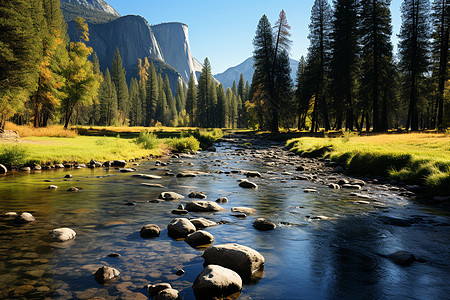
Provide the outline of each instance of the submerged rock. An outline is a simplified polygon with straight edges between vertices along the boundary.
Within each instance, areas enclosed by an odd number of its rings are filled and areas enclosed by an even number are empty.
[[[193,284],[193,289],[197,299],[230,299],[226,297],[238,292],[242,289],[242,280],[238,273],[230,269],[217,265],[209,265],[201,272],[195,280]]]
[[[110,267],[104,266],[100,268],[99,268],[94,275],[95,279],[98,283],[103,284],[107,282],[112,280],[120,275],[120,272],[116,269]]]
[[[199,247],[199,246],[212,244],[214,241],[214,237],[211,233],[201,230],[200,230],[188,235],[185,240],[190,246],[195,247]]]
[[[192,192],[188,195],[190,199],[191,198],[204,199],[208,198],[207,197],[204,192],[200,192],[196,191],[197,192]]]
[[[242,180],[239,184],[240,187],[245,188],[252,189],[256,189],[259,187],[256,184],[247,180]]]
[[[191,233],[195,232],[196,228],[188,219],[184,218],[176,218],[171,221],[167,227],[168,229],[168,235],[174,238],[180,238],[185,237]]]
[[[143,226],[140,231],[140,235],[142,238],[146,238],[157,237],[160,235],[160,229],[158,225],[153,224],[149,224],[144,226]]]
[[[217,199],[216,202],[219,203],[227,203],[228,201],[229,200],[225,197],[221,197]]]
[[[273,222],[271,222],[263,218],[259,218],[254,221],[253,226],[255,228],[262,231],[267,231],[272,230],[276,228],[276,224]]]
[[[389,255],[388,258],[392,260],[395,263],[402,266],[408,266],[412,264],[416,260],[415,256],[411,253],[406,251],[398,251]]]
[[[191,202],[187,202],[186,205],[186,210],[187,210],[191,212],[213,212],[224,211],[225,209],[215,202],[209,201],[193,201]]]
[[[59,228],[50,231],[49,234],[52,240],[52,241],[61,242],[62,242],[75,238],[76,234],[77,233],[73,230],[69,228]]]
[[[202,256],[205,260],[205,265],[210,265],[212,264],[221,266],[235,271],[243,278],[247,279],[251,278],[255,271],[262,269],[264,266],[264,257],[257,251],[249,247],[237,244],[221,244],[223,245],[212,246],[205,251]]]
[[[248,177],[262,177],[262,176],[260,172],[252,171],[248,171],[250,172],[247,172],[244,174]]]
[[[230,209],[232,210],[230,211],[234,212],[243,213],[247,215],[249,215],[255,213],[256,211],[255,209],[246,207],[234,207]]]

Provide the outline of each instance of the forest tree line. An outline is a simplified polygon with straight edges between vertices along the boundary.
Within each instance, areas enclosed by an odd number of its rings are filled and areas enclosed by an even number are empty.
[[[152,126],[156,125],[243,128],[256,128],[276,132],[281,128],[295,128],[314,131],[336,129],[385,131],[391,128],[405,128],[410,130],[445,128],[450,117],[448,68],[449,10],[448,0],[434,0],[431,6],[428,0],[404,0],[402,7],[402,24],[399,36],[398,55],[394,56],[391,39],[392,29],[389,0],[333,0],[333,8],[326,0],[315,0],[311,14],[308,55],[300,59],[295,82],[290,78],[289,54],[290,48],[290,28],[283,10],[273,28],[265,14],[259,21],[254,40],[254,74],[250,85],[241,74],[239,82],[226,89],[212,77],[209,59],[205,59],[197,85],[196,74],[191,74],[189,82],[178,79],[176,91],[172,91],[169,78],[157,69],[149,57],[138,61],[138,76],[127,82],[120,53],[117,49],[110,67],[102,72],[96,54],[86,44],[89,40],[89,27],[83,18],[75,19],[77,32],[75,41],[69,42],[66,24],[61,13],[59,0],[11,0],[0,2],[0,128],[4,128],[7,119],[18,124],[32,124],[36,127],[44,127],[50,124],[120,126]]]
[[[450,21],[449,17],[450,7],[448,0],[434,0],[431,6],[429,0],[404,0],[401,8],[402,18],[397,57],[393,54],[390,0],[333,0],[333,8],[327,0],[315,0],[311,14],[308,55],[300,59],[294,88],[288,78],[289,70],[288,57],[290,42],[290,28],[283,10],[273,28],[265,15],[260,19],[254,40],[254,60],[255,72],[247,105],[249,120],[254,120],[262,129],[278,131],[279,127],[316,131],[321,130],[371,130],[378,132],[394,128],[402,128],[408,130],[431,129],[445,129],[450,120],[448,43]]]

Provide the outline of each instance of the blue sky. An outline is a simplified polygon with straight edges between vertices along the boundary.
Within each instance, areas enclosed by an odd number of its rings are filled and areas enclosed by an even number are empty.
[[[311,10],[314,0],[239,0],[216,1],[196,0],[105,0],[122,15],[134,14],[143,16],[151,24],[156,24],[175,21],[184,23],[188,25],[191,50],[192,54],[202,63],[206,56],[211,62],[213,74],[220,73],[231,67],[240,63],[252,55],[253,47],[252,42],[258,22],[262,15],[266,14],[273,25],[277,19],[280,11],[284,8],[288,21],[291,26],[292,40],[291,57],[297,59],[306,54],[309,43],[307,37]],[[391,9],[393,21],[394,47],[397,42],[396,36],[399,31],[401,23],[400,10],[402,0],[392,0]]]

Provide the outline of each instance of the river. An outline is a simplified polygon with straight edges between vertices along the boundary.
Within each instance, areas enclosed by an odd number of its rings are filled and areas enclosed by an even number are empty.
[[[450,222],[448,209],[422,205],[401,196],[394,186],[367,183],[360,191],[330,189],[325,183],[347,177],[324,170],[323,163],[289,154],[280,143],[238,138],[225,139],[216,146],[218,152],[202,152],[197,155],[176,157],[160,160],[168,166],[155,166],[155,160],[140,160],[137,173],[160,175],[162,179],[154,180],[132,177],[133,173],[121,173],[114,169],[71,169],[37,172],[33,174],[10,174],[0,178],[0,213],[29,211],[37,221],[24,225],[18,225],[8,218],[0,218],[0,297],[4,299],[18,298],[35,299],[49,298],[56,299],[146,299],[148,293],[143,287],[148,284],[167,282],[180,291],[182,299],[195,299],[191,285],[203,268],[202,250],[193,249],[185,242],[167,237],[167,224],[176,216],[170,213],[180,204],[190,200],[187,196],[191,191],[203,191],[211,201],[226,196],[230,202],[221,204],[227,211],[216,213],[189,213],[186,218],[203,217],[222,224],[205,229],[215,236],[214,244],[237,243],[254,248],[265,257],[264,277],[258,282],[244,285],[239,299],[448,299],[450,292]],[[122,272],[117,280],[104,286],[95,282],[93,274],[102,265],[112,266]],[[76,239],[63,243],[50,242],[48,231],[68,226],[77,232]],[[410,251],[420,260],[407,267],[398,265],[385,256],[399,250]],[[258,189],[244,189],[238,186],[238,180],[246,178],[241,170],[258,171],[263,177],[249,179],[258,185]],[[139,236],[140,227],[151,223],[159,225],[162,234],[158,238],[144,239]],[[263,217],[277,223],[277,229],[270,231],[257,231],[252,225],[256,217]],[[152,203],[162,191],[173,191],[185,196],[183,200]],[[257,212],[244,219],[231,216],[230,208],[240,206],[255,208]],[[197,171],[207,173],[193,178],[181,178],[164,176],[169,170],[175,174],[181,171]],[[302,163],[310,169],[311,180],[294,180],[294,176],[306,173],[295,169]],[[149,187],[141,183],[158,183],[166,188]],[[82,188],[76,193],[67,192],[70,187]],[[181,277],[174,274],[180,268],[186,272]],[[314,193],[304,193],[305,188],[316,189]],[[47,189],[50,184],[59,186],[57,190]],[[111,253],[119,253],[121,257],[107,257]],[[74,175],[69,179],[64,178],[66,174]]]

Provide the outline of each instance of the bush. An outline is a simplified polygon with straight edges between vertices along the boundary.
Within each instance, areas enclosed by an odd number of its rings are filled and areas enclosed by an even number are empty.
[[[179,152],[185,152],[191,150],[191,151],[195,151],[199,150],[200,146],[200,142],[195,138],[192,136],[188,137],[185,137],[168,139],[166,142],[174,151]]]
[[[5,165],[16,166],[22,165],[26,163],[27,161],[28,155],[28,151],[25,147],[17,145],[5,145],[0,148],[0,163]]]
[[[194,131],[190,130],[186,132],[182,132],[181,137],[187,137],[192,136],[196,138],[200,143],[200,148],[205,149],[209,147],[215,142],[223,137],[223,133],[221,129],[215,128],[217,129],[209,130],[198,130],[198,129]]]
[[[159,146],[160,142],[156,136],[152,133],[150,133],[146,131],[141,131],[138,138],[135,140],[137,144],[141,144],[144,149],[155,149]]]

